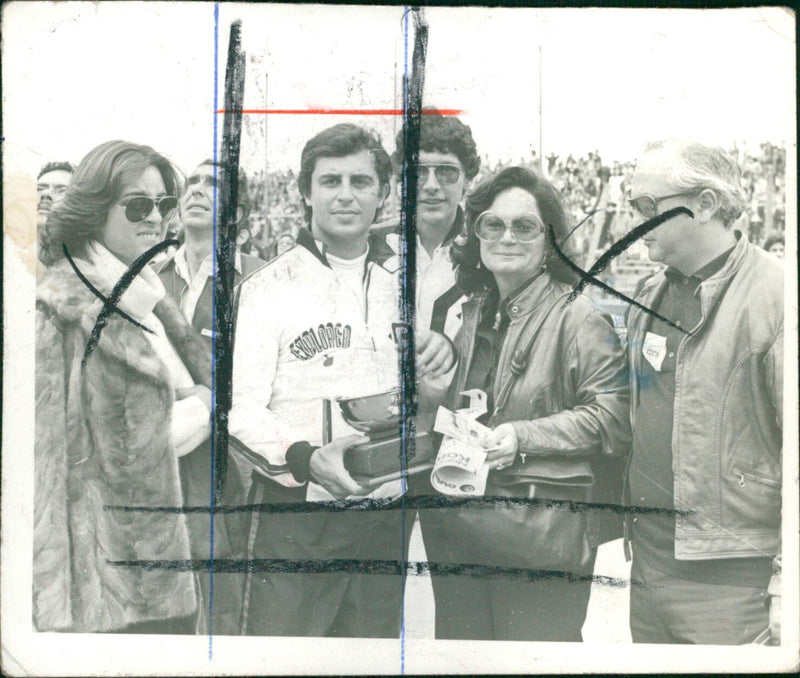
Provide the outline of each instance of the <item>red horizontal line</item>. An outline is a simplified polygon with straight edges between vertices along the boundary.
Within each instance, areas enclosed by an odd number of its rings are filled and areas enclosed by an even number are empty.
[[[294,115],[402,115],[406,112],[402,109],[244,109],[240,111],[243,114],[271,114]],[[443,115],[459,115],[463,111],[456,109],[438,109],[436,110],[421,110],[422,115],[425,115],[437,113]],[[224,113],[229,112],[224,109],[219,109],[216,113]]]

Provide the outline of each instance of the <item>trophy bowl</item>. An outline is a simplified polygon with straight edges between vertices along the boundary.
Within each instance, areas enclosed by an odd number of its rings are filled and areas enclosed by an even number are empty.
[[[381,433],[396,432],[399,428],[401,420],[401,397],[399,389],[394,389],[382,393],[359,397],[348,398],[342,397],[336,399],[344,420],[352,427],[364,433],[380,436]]]
[[[340,397],[335,400],[346,423],[369,437],[369,441],[355,446],[347,450],[344,456],[345,467],[355,479],[368,485],[399,477],[404,473],[413,473],[431,468],[434,451],[430,436],[425,432],[415,434],[410,458],[402,462],[401,423],[401,394],[399,388],[381,393],[358,397]]]

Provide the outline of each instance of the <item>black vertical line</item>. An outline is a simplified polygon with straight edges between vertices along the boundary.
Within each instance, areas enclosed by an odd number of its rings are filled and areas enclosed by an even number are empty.
[[[215,405],[213,414],[214,432],[214,494],[212,505],[220,502],[227,470],[228,454],[228,418],[232,402],[232,367],[235,254],[237,230],[238,177],[245,69],[245,55],[241,47],[241,20],[236,20],[231,26],[225,82],[224,113],[221,155],[220,225],[216,232],[215,255],[217,266],[214,288],[214,349],[213,372]]]
[[[416,221],[417,185],[424,74],[428,35],[428,29],[419,7],[414,7],[413,12],[415,32],[411,75],[404,73],[404,118],[403,133],[404,159],[402,171],[402,195],[400,241],[401,274],[400,279],[401,305],[401,320],[408,329],[403,336],[399,360],[402,416],[405,423],[401,445],[402,467],[406,471],[408,459],[415,455],[415,437],[417,398],[415,342],[416,298]]]
[[[401,465],[403,489],[407,489],[407,478],[408,460],[415,456],[415,444],[417,400],[415,334],[416,310],[416,210],[418,183],[418,169],[425,62],[427,49],[428,29],[419,7],[414,7],[413,12],[415,32],[411,75],[409,80],[407,62],[404,69],[403,134],[404,155],[402,173],[402,185],[401,225],[399,237],[399,251],[401,267],[400,282],[401,303],[400,310],[401,322],[408,328],[402,335],[399,358],[399,375],[401,394]],[[401,673],[405,673],[405,564],[407,557],[405,550],[406,514],[405,495],[404,491],[401,500],[401,564],[403,593],[401,611]],[[407,46],[409,36],[406,32],[405,40]]]

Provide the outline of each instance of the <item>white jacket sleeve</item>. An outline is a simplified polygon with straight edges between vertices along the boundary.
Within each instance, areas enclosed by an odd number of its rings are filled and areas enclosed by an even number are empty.
[[[203,401],[195,395],[174,402],[172,413],[171,427],[173,444],[177,455],[181,457],[191,452],[198,446],[209,438],[211,430],[210,419],[210,412]]]
[[[270,295],[261,284],[255,285],[251,279],[243,283],[239,290],[233,358],[232,387],[232,407],[229,419],[229,432],[232,444],[262,472],[286,487],[300,486],[286,465],[286,452],[292,443],[297,442],[288,425],[269,408],[279,357],[280,324],[277,309],[271,308]]]

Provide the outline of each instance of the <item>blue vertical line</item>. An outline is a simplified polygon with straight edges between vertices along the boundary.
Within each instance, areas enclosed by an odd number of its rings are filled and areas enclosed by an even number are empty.
[[[214,556],[215,490],[215,440],[216,436],[214,411],[216,407],[216,384],[215,380],[216,352],[216,343],[212,341],[212,360],[211,381],[212,385],[211,402],[210,472],[209,523],[209,571],[208,629],[209,635],[208,656],[209,660],[213,660],[213,638]],[[217,120],[218,96],[219,3],[214,4],[214,81],[213,104],[213,173],[214,179],[212,228],[214,247],[212,247],[212,328],[216,328],[216,292],[217,264],[216,253],[217,231],[217,178],[218,168],[217,164],[218,128]]]
[[[403,589],[401,596],[400,661],[401,659],[400,674],[405,675],[405,589],[407,577],[405,564],[407,557],[405,550],[406,508],[405,502],[407,489],[407,473],[401,473],[402,492],[401,499],[401,542],[402,568],[401,585]],[[404,38],[403,117],[405,123],[408,111],[408,22],[410,7],[404,6],[404,25],[403,30]],[[401,465],[401,471],[407,471],[405,442],[408,434],[406,418],[402,416]],[[407,253],[405,249],[406,243],[401,233],[399,242],[403,250],[401,256],[401,292],[407,289],[405,282],[407,268],[404,264]],[[401,205],[401,225],[402,223],[402,209],[406,204],[407,186],[404,181],[402,186],[403,198]],[[401,293],[401,301],[405,306],[406,300]],[[405,401],[405,394],[402,395]]]

